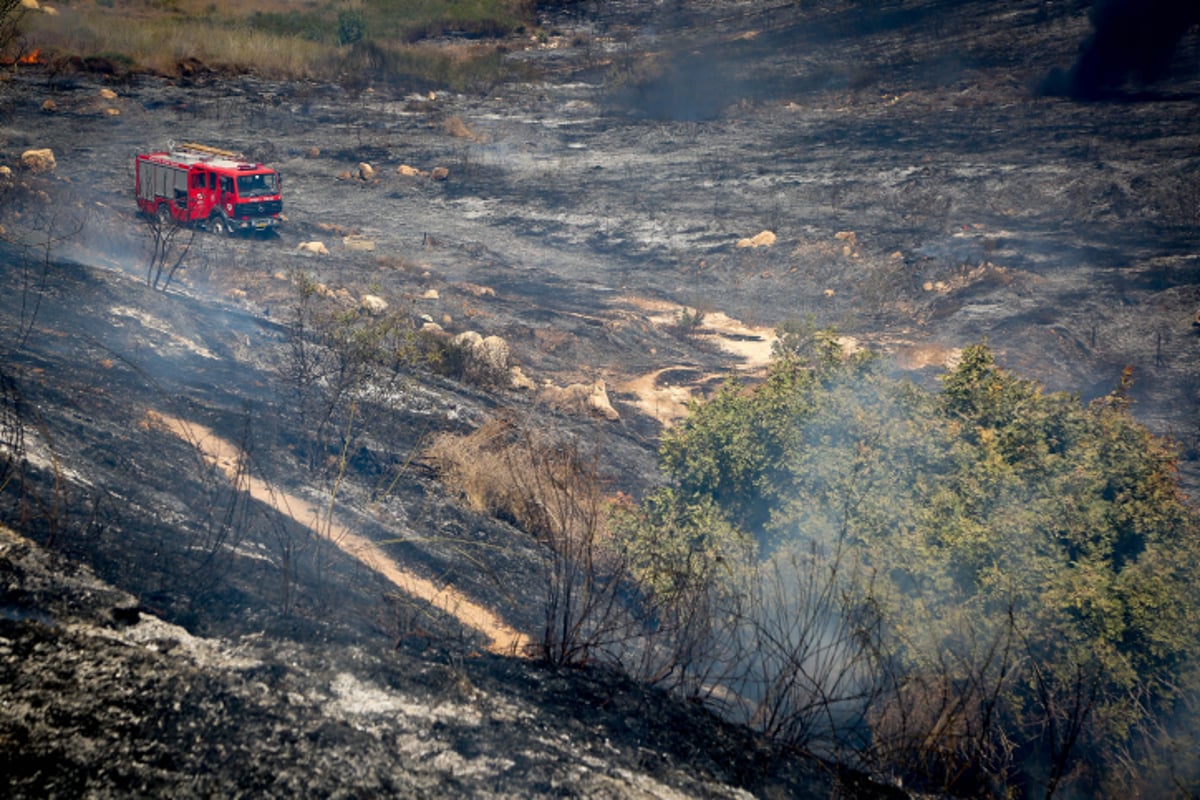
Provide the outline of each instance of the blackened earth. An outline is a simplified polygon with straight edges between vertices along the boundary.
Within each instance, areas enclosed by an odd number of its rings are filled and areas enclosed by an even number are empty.
[[[816,761],[792,758],[608,675],[540,671],[535,665],[480,654],[485,643],[450,617],[411,600],[325,542],[237,493],[184,442],[146,423],[149,411],[195,420],[248,450],[259,476],[337,509],[406,564],[483,600],[518,629],[538,631],[539,548],[509,526],[465,510],[410,458],[434,431],[467,431],[499,413],[524,415],[597,441],[611,486],[636,494],[656,481],[654,450],[674,387],[701,393],[725,372],[762,366],[732,354],[733,345],[761,344],[779,322],[809,319],[894,356],[897,369],[930,384],[960,348],[986,339],[1002,365],[1086,399],[1114,390],[1130,366],[1135,416],[1179,442],[1184,485],[1200,492],[1200,236],[1200,46],[1193,28],[1152,85],[1116,82],[1088,102],[1036,92],[1054,66],[1068,71],[1091,30],[1084,3],[883,3],[867,14],[857,4],[589,3],[547,21],[545,42],[506,42],[507,60],[534,78],[457,93],[396,84],[379,74],[285,83],[194,69],[184,78],[135,76],[122,82],[31,67],[0,86],[0,162],[16,170],[1,207],[5,407],[21,418],[22,490],[6,494],[5,515],[26,535],[89,564],[110,586],[78,586],[62,562],[6,537],[1,659],[11,700],[1,716],[0,747],[15,794],[585,794],[590,796],[804,792],[808,781],[832,781]],[[296,423],[279,388],[299,272],[355,301],[369,293],[447,328],[503,336],[534,383],[606,382],[619,422],[553,416],[526,392],[489,389],[420,374],[388,400],[393,421],[370,434],[335,493],[295,464]],[[275,238],[201,236],[166,293],[146,287],[147,232],[132,203],[133,155],[175,139],[240,149],[282,172],[287,220]],[[670,319],[687,308],[746,325],[683,336]],[[49,146],[58,168],[40,176],[20,169],[22,151]],[[737,246],[765,230],[776,235],[771,246]],[[297,245],[320,240],[330,255],[306,255]]]

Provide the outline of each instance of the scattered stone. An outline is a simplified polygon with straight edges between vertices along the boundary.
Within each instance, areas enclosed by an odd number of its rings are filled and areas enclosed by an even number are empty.
[[[444,181],[448,179],[449,173],[448,168],[439,166],[433,168],[430,174],[431,178],[435,181]]]
[[[356,232],[334,223],[319,222],[315,225],[319,229],[341,237],[352,235]]]
[[[438,290],[432,288],[427,290],[421,295],[421,299],[433,300],[437,300],[440,296]]]
[[[116,92],[106,87],[99,90],[99,95],[102,99],[109,100],[115,100],[118,96]]]
[[[472,283],[462,283],[457,286],[464,291],[471,294],[476,297],[494,297],[496,293],[493,288]]]
[[[357,172],[357,178],[363,181],[369,181],[375,178],[376,174],[375,168],[371,164],[364,162],[358,163]]]
[[[749,248],[768,247],[774,245],[777,239],[776,235],[769,230],[765,230],[750,238],[745,238],[738,240],[735,247],[742,248]]]
[[[389,305],[384,299],[376,295],[366,294],[361,297],[359,305],[361,309],[372,315],[378,315],[382,314],[388,309]]]
[[[51,113],[57,111],[57,106],[56,102],[52,99],[47,99],[42,103],[41,108],[43,112]]]
[[[314,159],[319,157],[321,153],[320,148],[316,146],[310,146],[304,154],[309,158]]]
[[[857,242],[856,233],[852,231],[840,231],[835,234],[834,238],[838,240],[846,242],[851,246],[856,246]]]
[[[350,235],[342,238],[343,246],[347,249],[353,251],[363,251],[372,252],[376,250],[376,242],[372,239],[368,239],[364,237],[356,235]]]
[[[834,297],[836,293],[834,289],[828,288],[823,291],[823,293],[826,298],[830,298]]]
[[[452,116],[445,121],[443,128],[450,136],[457,138],[462,138],[477,141],[478,137],[466,124],[459,116]]]
[[[405,177],[422,177],[426,174],[420,170],[407,164],[401,164],[397,169],[398,174]]]
[[[329,255],[329,251],[323,242],[318,241],[302,242],[297,248],[302,252],[317,255]]]
[[[108,116],[112,117],[119,116],[121,113],[119,109],[111,107],[104,109],[104,113]]]
[[[48,148],[41,149],[33,149],[25,151],[21,157],[21,162],[24,167],[31,172],[36,173],[53,172],[56,168],[56,161],[52,150]]]
[[[40,6],[37,0],[21,0],[21,6],[26,9],[33,10],[39,10]]]

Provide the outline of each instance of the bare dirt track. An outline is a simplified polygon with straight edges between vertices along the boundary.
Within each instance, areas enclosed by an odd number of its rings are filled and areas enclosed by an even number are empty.
[[[200,70],[183,77],[137,76],[116,84],[97,75],[25,67],[0,86],[0,160],[22,191],[2,194],[0,395],[27,420],[21,449],[40,492],[12,502],[23,532],[81,559],[133,597],[111,601],[128,617],[160,615],[189,628],[165,635],[161,656],[63,627],[72,614],[112,630],[111,608],[39,611],[27,579],[0,600],[9,678],[22,682],[22,713],[0,726],[0,756],[35,742],[51,767],[64,759],[35,699],[63,684],[52,668],[56,653],[111,649],[179,734],[168,747],[144,750],[104,786],[201,794],[234,784],[186,784],[187,770],[221,755],[196,753],[174,764],[196,727],[233,725],[235,710],[200,710],[207,685],[262,726],[224,740],[237,765],[229,777],[280,795],[303,785],[299,763],[327,747],[326,787],[345,769],[362,791],[547,795],[563,790],[615,796],[803,792],[809,768],[720,730],[717,743],[679,733],[708,724],[589,676],[546,676],[486,655],[482,632],[417,599],[234,484],[191,444],[144,422],[148,411],[200,425],[247,454],[247,476],[314,507],[338,506],[340,522],[381,545],[396,563],[487,608],[504,631],[538,631],[539,548],[508,525],[462,509],[412,457],[433,432],[470,430],[498,414],[514,412],[599,442],[611,488],[636,493],[655,483],[655,448],[660,430],[730,372],[763,367],[775,324],[807,318],[837,328],[849,345],[883,349],[916,380],[931,382],[964,346],[986,339],[1002,365],[1087,399],[1113,390],[1131,366],[1136,417],[1179,441],[1185,486],[1200,497],[1200,97],[1200,44],[1193,28],[1154,84],[1119,83],[1087,103],[1034,90],[1054,66],[1069,68],[1090,31],[1086,3],[921,2],[738,3],[567,3],[545,19],[546,41],[504,44],[535,78],[469,93],[417,90],[375,74],[286,83]],[[604,381],[619,420],[552,415],[531,390],[490,390],[428,374],[379,399],[398,421],[368,432],[341,485],[310,481],[293,447],[298,423],[279,388],[301,272],[326,288],[330,304],[352,309],[366,293],[448,330],[501,335],[534,385]],[[278,238],[241,240],[202,232],[166,293],[146,287],[146,227],[132,203],[133,155],[172,140],[236,148],[281,170],[287,219]],[[260,664],[248,669],[231,657],[217,676],[166,657],[200,633],[242,644]],[[22,152],[49,146],[58,167],[37,176],[19,166]],[[84,786],[95,762],[82,758],[53,789],[65,795]],[[116,726],[132,741],[155,741],[150,712]],[[285,767],[273,779],[253,765],[256,735]],[[177,690],[150,681],[156,669],[201,676]],[[7,543],[8,565],[40,557]],[[389,709],[391,723],[359,709],[359,701]],[[105,719],[85,704],[56,714]],[[30,796],[48,787],[31,773],[21,785]],[[362,769],[348,766],[350,752],[370,753]],[[328,256],[300,251],[321,240]],[[124,691],[111,675],[94,685]]]

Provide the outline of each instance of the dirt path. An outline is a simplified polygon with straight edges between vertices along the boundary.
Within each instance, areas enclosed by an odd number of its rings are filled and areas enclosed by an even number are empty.
[[[196,447],[208,463],[215,465],[241,490],[329,540],[346,553],[386,578],[402,591],[423,600],[453,616],[465,625],[487,636],[491,642],[488,650],[503,655],[525,655],[530,644],[528,636],[506,625],[494,612],[475,602],[451,586],[440,586],[403,568],[372,541],[342,525],[315,505],[295,495],[282,491],[247,473],[239,467],[240,454],[237,448],[201,425],[151,411],[147,413],[147,425],[172,433]]]

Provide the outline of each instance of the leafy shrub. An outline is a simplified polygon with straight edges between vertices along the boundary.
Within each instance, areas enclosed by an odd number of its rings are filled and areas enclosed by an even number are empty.
[[[809,548],[847,548],[836,583],[848,601],[836,611],[879,623],[845,625],[845,630],[868,631],[875,667],[870,680],[857,679],[862,692],[861,726],[840,728],[841,744],[872,768],[901,773],[907,784],[958,794],[1052,794],[1068,784],[1087,794],[1128,792],[1139,781],[1150,786],[1163,769],[1161,760],[1128,756],[1156,750],[1157,736],[1196,743],[1196,721],[1186,703],[1198,687],[1192,665],[1200,652],[1200,516],[1186,503],[1176,482],[1174,448],[1133,421],[1121,388],[1089,405],[998,368],[986,346],[970,347],[936,392],[887,376],[869,356],[844,357],[833,334],[795,325],[780,331],[780,345],[766,382],[754,388],[731,382],[663,439],[662,462],[694,523],[661,515],[661,493],[645,505],[632,564],[667,561],[680,549],[672,537],[697,522],[713,533],[732,525],[757,537],[764,560]],[[756,670],[789,660],[751,659]],[[812,702],[823,704],[819,683],[811,683]],[[747,603],[762,583],[752,581],[744,590]]]

